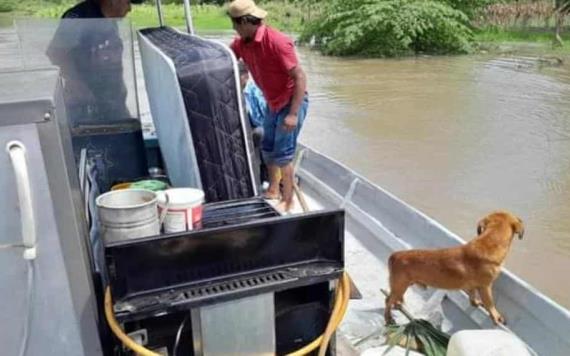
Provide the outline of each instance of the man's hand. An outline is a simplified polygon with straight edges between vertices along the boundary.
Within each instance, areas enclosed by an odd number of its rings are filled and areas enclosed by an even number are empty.
[[[283,129],[288,132],[291,132],[296,128],[298,119],[296,114],[289,113],[285,118],[284,120]]]

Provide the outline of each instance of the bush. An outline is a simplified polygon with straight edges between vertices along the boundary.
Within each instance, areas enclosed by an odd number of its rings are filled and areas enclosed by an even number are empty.
[[[14,10],[14,6],[12,2],[8,1],[5,1],[0,3],[0,13],[5,12],[10,12]]]
[[[318,19],[310,22],[302,32],[301,41],[305,42],[314,41],[325,54],[336,55],[396,56],[417,53],[444,54],[471,52],[472,33],[469,27],[467,15],[445,3],[431,0],[357,0],[353,1],[333,0]]]

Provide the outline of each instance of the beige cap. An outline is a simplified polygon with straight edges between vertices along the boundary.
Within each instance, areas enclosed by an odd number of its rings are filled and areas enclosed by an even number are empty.
[[[251,0],[234,0],[229,4],[228,11],[229,16],[233,18],[238,18],[243,16],[250,15],[256,17],[260,19],[264,19],[268,13],[266,11],[256,6],[255,2]]]

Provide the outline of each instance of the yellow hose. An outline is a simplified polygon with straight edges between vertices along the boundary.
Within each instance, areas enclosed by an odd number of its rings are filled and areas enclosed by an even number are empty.
[[[324,333],[310,343],[302,348],[286,355],[287,356],[302,356],[307,354],[311,352],[317,348],[322,343]],[[335,317],[339,312],[342,300],[341,286],[339,285],[335,293],[335,304],[332,311],[331,316],[327,325],[327,329],[333,321]]]
[[[323,356],[326,352],[330,340],[334,332],[342,320],[346,312],[350,295],[350,285],[347,273],[343,273],[338,287],[335,293],[335,302],[332,313],[324,333],[309,344],[298,350],[288,354],[285,356],[303,356],[313,351],[320,346],[319,351],[319,356]],[[105,303],[104,301],[106,319],[112,331],[123,343],[127,347],[139,355],[144,356],[161,356],[137,343],[124,333],[115,318],[112,307],[110,287],[107,287],[105,293]]]
[[[106,318],[109,325],[114,334],[122,341],[124,345],[133,351],[138,355],[143,356],[161,356],[161,355],[150,350],[137,343],[127,335],[125,334],[116,320],[112,309],[111,294],[110,289],[111,288],[107,287],[105,293],[105,299],[104,303],[105,311]]]
[[[323,335],[323,339],[320,345],[318,356],[325,356],[325,354],[329,344],[331,338],[338,325],[342,320],[347,309],[350,296],[350,286],[347,274],[343,273],[341,281],[341,288],[339,288],[340,292],[342,296],[342,303],[337,319],[336,317],[337,323],[335,324],[329,322],[325,331]]]
[[[302,348],[286,355],[287,356],[303,356],[313,351],[320,346],[319,353],[325,353],[332,335],[342,320],[347,309],[350,295],[350,285],[347,274],[343,273],[339,286],[335,294],[335,304],[330,318],[324,333],[309,344]]]

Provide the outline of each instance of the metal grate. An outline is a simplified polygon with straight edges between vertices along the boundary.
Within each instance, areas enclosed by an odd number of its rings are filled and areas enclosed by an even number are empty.
[[[213,204],[206,207],[202,220],[202,226],[205,228],[217,227],[227,225],[241,224],[251,221],[278,216],[279,215],[277,211],[264,201],[259,199],[252,199],[245,201],[238,201]]]
[[[181,303],[185,303],[192,300],[204,298],[209,298],[219,296],[225,294],[264,287],[289,281],[295,279],[282,272],[274,272],[255,276],[243,278],[234,279],[230,281],[224,281],[203,286],[195,287],[180,291],[176,299]]]

